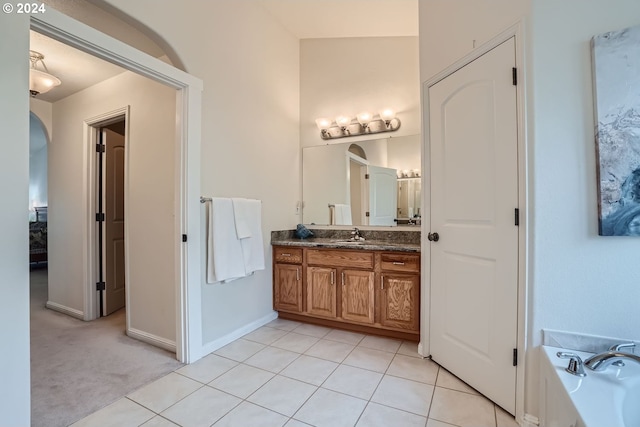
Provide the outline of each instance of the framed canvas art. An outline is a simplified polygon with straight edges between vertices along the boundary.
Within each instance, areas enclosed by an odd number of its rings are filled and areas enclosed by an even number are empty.
[[[599,234],[605,236],[640,236],[640,25],[595,36],[592,40],[593,71],[595,107],[598,181]]]

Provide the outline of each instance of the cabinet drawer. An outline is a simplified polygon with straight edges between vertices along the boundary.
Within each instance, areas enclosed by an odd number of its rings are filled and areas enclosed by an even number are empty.
[[[384,271],[409,272],[420,272],[420,255],[412,254],[381,254],[381,269]]]
[[[276,247],[274,249],[274,258],[275,262],[280,263],[302,264],[302,248]]]
[[[360,268],[373,269],[374,263],[374,256],[372,252],[356,251],[322,250],[311,249],[307,251],[307,264],[341,267]]]

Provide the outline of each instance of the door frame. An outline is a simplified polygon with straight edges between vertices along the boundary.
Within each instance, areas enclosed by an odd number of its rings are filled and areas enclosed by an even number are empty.
[[[518,363],[516,367],[516,418],[523,425],[528,425],[525,412],[525,381],[528,346],[528,314],[527,307],[529,287],[528,275],[529,239],[529,213],[528,149],[526,125],[526,83],[524,37],[524,23],[519,21],[448,67],[422,83],[421,93],[423,117],[422,171],[429,171],[430,161],[429,88],[511,38],[515,39],[515,53],[518,83],[516,88],[518,151],[518,201],[520,213],[520,219],[518,231],[518,280],[517,327]],[[430,199],[431,181],[429,173],[422,173],[423,198],[422,203],[421,249],[422,253],[421,268],[421,325],[419,353],[425,357],[430,355],[429,337],[431,277],[430,260],[431,256],[430,243],[427,238],[431,222]]]
[[[130,284],[129,257],[129,230],[127,225],[129,194],[129,131],[130,109],[128,105],[117,109],[88,119],[83,122],[83,133],[85,137],[84,146],[88,147],[85,167],[87,187],[87,222],[95,225],[88,235],[87,245],[90,250],[86,266],[87,278],[84,295],[85,301],[84,320],[88,321],[97,319],[100,315],[100,298],[95,286],[99,279],[99,264],[104,262],[104,247],[103,251],[103,259],[99,255],[98,228],[104,225],[95,221],[95,215],[97,211],[98,201],[97,174],[103,172],[98,170],[96,153],[95,148],[99,141],[101,128],[107,125],[123,120],[125,121],[125,165],[124,188],[125,228],[124,232],[125,244],[125,283]],[[129,307],[129,287],[125,286],[125,307]],[[126,309],[126,328],[130,323],[130,311]],[[164,348],[170,351],[175,351],[175,349]]]
[[[193,76],[75,20],[49,7],[46,14],[34,14],[30,16],[30,28],[46,36],[160,83],[176,89],[176,110],[175,177],[174,181],[175,195],[175,228],[180,234],[188,236],[187,242],[183,242],[180,235],[176,235],[174,251],[176,294],[176,358],[183,363],[191,363],[203,356],[201,302],[201,259],[200,184],[201,118],[202,81]],[[87,218],[88,222],[82,225],[82,233],[85,250],[83,256],[85,278],[92,280],[88,266],[93,247],[90,236],[95,226],[95,219]],[[85,180],[83,187],[84,206],[89,206],[89,183]],[[95,309],[95,305],[88,304],[84,309]],[[89,296],[84,294],[85,305],[89,300]],[[89,150],[88,143],[82,149]],[[87,160],[87,152],[83,157]]]

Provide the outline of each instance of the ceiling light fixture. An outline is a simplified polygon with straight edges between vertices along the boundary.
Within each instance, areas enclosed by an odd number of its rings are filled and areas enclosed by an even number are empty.
[[[48,73],[48,70],[44,61],[44,55],[36,51],[30,50],[29,90],[32,97],[42,94],[61,84],[61,81],[56,77]],[[38,69],[38,63],[40,63],[44,71]]]
[[[330,119],[324,118],[320,118],[316,119],[316,123],[320,131],[322,140],[336,139],[345,137],[365,135],[396,131],[400,128],[401,124],[400,120],[396,116],[395,110],[390,109],[381,110],[376,119],[370,112],[361,112],[356,117],[357,122],[352,123],[352,116],[340,115],[335,120],[335,124]]]

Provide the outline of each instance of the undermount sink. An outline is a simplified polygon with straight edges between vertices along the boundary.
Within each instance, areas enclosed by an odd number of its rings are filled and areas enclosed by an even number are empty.
[[[360,240],[342,239],[337,239],[333,241],[334,243],[347,244],[364,244],[365,242],[365,240]]]

